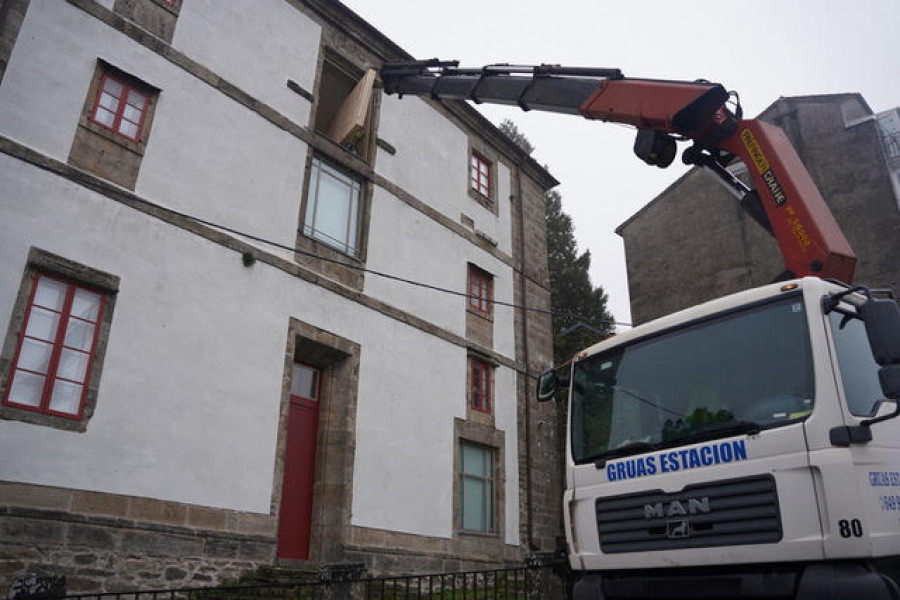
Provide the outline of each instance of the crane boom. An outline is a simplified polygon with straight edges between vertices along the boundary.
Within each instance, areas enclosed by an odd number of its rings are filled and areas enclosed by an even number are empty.
[[[524,66],[496,64],[477,69],[460,69],[457,62],[436,60],[389,62],[380,71],[386,94],[427,96],[437,100],[463,100],[519,106],[523,110],[540,110],[581,116],[587,119],[627,124],[638,128],[634,151],[644,162],[661,167],[670,165],[676,154],[676,141],[686,139],[694,142],[683,154],[683,162],[711,169],[741,200],[742,205],[776,238],[786,267],[780,278],[814,276],[851,282],[855,268],[855,255],[816,186],[786,135],[780,128],[756,119],[743,120],[739,106],[729,110],[730,95],[722,85],[703,81],[692,82],[626,78],[619,69],[566,67],[555,65]],[[735,156],[745,164],[754,189],[748,188],[725,168]]]

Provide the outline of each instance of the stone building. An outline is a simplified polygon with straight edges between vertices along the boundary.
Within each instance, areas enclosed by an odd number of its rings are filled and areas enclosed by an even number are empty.
[[[42,568],[67,575],[70,591],[207,585],[271,563],[310,568],[333,563],[364,563],[371,574],[450,571],[519,563],[532,551],[552,551],[561,529],[561,489],[555,407],[530,403],[534,375],[552,360],[549,317],[535,309],[549,309],[543,195],[557,181],[467,104],[384,96],[375,73],[383,61],[409,55],[335,0],[232,0],[7,0],[0,10],[0,524],[0,590],[28,569]]]
[[[720,296],[771,282],[785,268],[775,241],[738,204],[713,176],[695,167],[618,228],[617,232],[624,238],[633,322],[640,323]],[[779,98],[758,117],[785,130],[859,259],[854,282],[900,293],[900,152],[897,142],[897,110],[875,115],[860,94],[829,95]],[[747,170],[740,164],[730,167],[739,176]]]

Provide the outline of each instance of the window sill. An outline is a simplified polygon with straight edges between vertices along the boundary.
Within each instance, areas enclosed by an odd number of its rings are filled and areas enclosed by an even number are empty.
[[[467,313],[484,320],[493,323],[494,319],[493,313],[486,313],[480,310],[469,305],[467,305]]]
[[[483,532],[464,530],[457,530],[457,535],[461,537],[467,537],[485,539],[495,539],[499,541],[502,535],[498,532]]]
[[[80,121],[80,125],[89,131],[139,156],[143,156],[145,151],[146,143],[133,141],[98,124],[86,117],[82,117]]]
[[[83,416],[64,416],[60,414],[53,414],[22,406],[3,403],[0,407],[0,420],[7,420],[54,428],[67,431],[84,432],[87,426],[87,418]]]
[[[468,190],[469,197],[489,211],[495,214],[497,213],[496,204],[493,199],[484,195],[470,187]]]

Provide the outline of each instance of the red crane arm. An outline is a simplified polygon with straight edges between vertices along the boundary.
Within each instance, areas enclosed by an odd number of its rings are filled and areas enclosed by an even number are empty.
[[[783,130],[760,120],[740,120],[725,108],[721,85],[628,79],[604,80],[578,110],[585,118],[631,124],[639,128],[684,136],[693,140],[704,150],[724,151],[739,158],[745,165],[782,255],[789,275],[798,277],[812,275],[848,282],[852,280],[856,262],[855,255],[815,184]]]
[[[758,120],[743,120],[726,106],[730,96],[721,85],[703,81],[685,82],[626,78],[616,69],[559,67],[552,65],[530,66],[491,65],[478,69],[457,69],[455,62],[411,61],[385,64],[380,73],[386,93],[425,95],[437,99],[454,99],[517,105],[524,110],[534,109],[580,115],[588,119],[622,123],[639,128],[634,152],[648,164],[667,167],[676,154],[675,140],[688,139],[694,143],[683,155],[684,162],[710,168],[743,198],[742,204],[765,215],[753,214],[775,236],[785,263],[785,276],[799,277],[811,275],[851,282],[856,262],[854,253],[791,143],[781,129]],[[751,191],[724,168],[734,156],[744,162],[755,191]]]

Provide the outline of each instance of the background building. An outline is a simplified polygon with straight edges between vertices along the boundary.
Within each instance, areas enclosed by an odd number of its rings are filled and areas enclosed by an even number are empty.
[[[561,487],[555,407],[531,403],[532,376],[552,361],[549,316],[528,309],[549,309],[543,193],[557,182],[469,106],[382,95],[375,73],[383,61],[408,55],[337,1],[314,0],[223,0],[10,0],[0,8],[0,491],[0,589],[27,569],[44,567],[67,575],[70,591],[210,584],[274,562],[302,567],[360,561],[373,573],[441,571],[519,562],[531,551],[552,550],[559,532]]]
[[[774,239],[757,224],[711,174],[695,167],[617,229],[624,238],[633,321],[637,324],[719,296],[771,282],[785,268]],[[897,109],[875,116],[859,93],[780,98],[758,117],[785,130],[859,259],[854,282],[900,293],[900,150],[897,143],[900,126]],[[745,169],[741,164],[732,169],[739,176]]]

